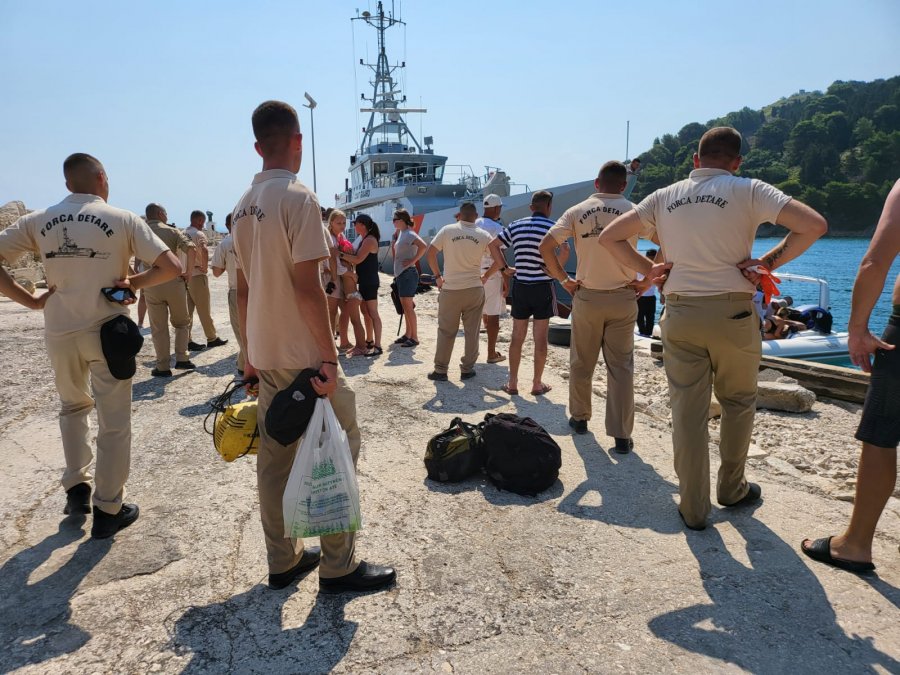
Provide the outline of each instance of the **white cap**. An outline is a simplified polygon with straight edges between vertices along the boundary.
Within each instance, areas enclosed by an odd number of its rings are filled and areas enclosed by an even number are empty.
[[[486,208],[490,208],[504,205],[503,204],[501,198],[495,194],[489,194],[484,198],[483,205]]]

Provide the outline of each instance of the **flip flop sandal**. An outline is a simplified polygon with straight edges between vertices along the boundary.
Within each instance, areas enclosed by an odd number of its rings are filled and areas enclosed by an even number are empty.
[[[508,394],[508,395],[515,396],[519,395],[518,389],[514,389],[509,387],[509,386],[505,384],[501,386],[501,390]]]
[[[859,574],[873,571],[876,569],[874,564],[870,562],[861,562],[832,557],[830,550],[830,543],[833,537],[815,539],[808,547],[801,541],[801,549],[804,554],[816,561],[847,571]]]
[[[541,396],[547,393],[553,389],[550,385],[541,385],[543,386],[539,389],[532,390],[531,393],[534,396]]]
[[[419,345],[419,341],[409,338],[408,337],[402,345],[404,347],[414,347]]]
[[[345,355],[350,358],[357,356],[366,356],[367,352],[364,348],[356,347],[351,348]]]
[[[383,349],[380,347],[374,346],[364,354],[368,357],[375,357],[379,356],[383,354]]]
[[[393,344],[401,345],[406,342],[409,338],[406,336],[401,336],[394,341]]]

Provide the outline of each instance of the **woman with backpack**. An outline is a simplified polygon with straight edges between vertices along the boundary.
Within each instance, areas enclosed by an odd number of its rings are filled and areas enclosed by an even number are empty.
[[[418,261],[424,255],[427,245],[415,231],[412,219],[408,211],[404,209],[397,209],[393,215],[393,224],[396,229],[392,243],[394,281],[403,311],[406,327],[406,333],[394,342],[402,347],[414,347],[419,344],[417,333],[417,322],[414,298],[418,289],[419,275],[417,268]]]

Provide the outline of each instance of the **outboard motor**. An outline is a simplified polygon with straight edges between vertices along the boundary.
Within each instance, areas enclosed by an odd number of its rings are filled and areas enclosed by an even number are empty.
[[[826,309],[819,306],[811,305],[802,306],[794,308],[798,315],[797,320],[805,324],[807,328],[824,334],[828,334],[832,332],[833,318],[831,312]]]

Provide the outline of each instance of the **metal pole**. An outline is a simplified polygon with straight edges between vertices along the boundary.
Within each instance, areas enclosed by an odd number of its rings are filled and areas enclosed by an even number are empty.
[[[310,108],[311,124],[312,156],[313,154],[313,173],[314,189],[314,193],[317,193],[316,168],[315,140],[314,131],[314,119],[313,108]]]
[[[630,120],[626,122],[626,149],[625,158],[627,162],[630,159],[629,154],[629,148],[630,126]]]

